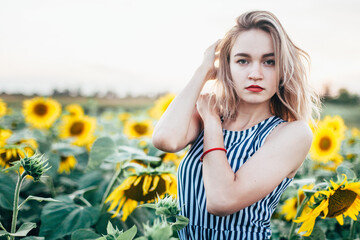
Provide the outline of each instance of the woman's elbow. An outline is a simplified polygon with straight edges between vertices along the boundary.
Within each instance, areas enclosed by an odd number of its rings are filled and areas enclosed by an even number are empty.
[[[233,214],[235,212],[231,210],[230,203],[226,203],[228,202],[226,201],[216,200],[218,201],[212,202],[207,201],[206,207],[208,212],[211,214],[222,217]]]
[[[166,152],[177,152],[181,150],[177,144],[172,141],[170,136],[167,136],[158,132],[154,132],[152,136],[152,143],[156,148]]]

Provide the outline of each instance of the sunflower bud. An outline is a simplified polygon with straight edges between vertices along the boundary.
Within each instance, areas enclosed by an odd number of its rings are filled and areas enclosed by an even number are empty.
[[[25,157],[20,159],[21,167],[22,165],[24,169],[26,174],[31,176],[35,179],[33,180],[38,182],[43,173],[47,171],[50,167],[46,168],[48,165],[47,160],[49,159],[45,159],[44,154],[40,155],[37,151],[33,156],[29,157],[26,154]]]
[[[175,216],[179,214],[180,213],[180,209],[178,208],[178,204],[176,198],[174,198],[171,196],[165,196],[165,197],[161,199],[162,198],[158,197],[158,201],[156,203],[156,214],[160,215],[164,215],[167,217]]]

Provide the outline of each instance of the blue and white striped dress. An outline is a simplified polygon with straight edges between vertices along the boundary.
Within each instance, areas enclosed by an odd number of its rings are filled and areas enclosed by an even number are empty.
[[[178,171],[178,197],[181,210],[180,214],[189,218],[189,224],[183,229],[178,232],[180,239],[187,240],[191,239],[202,240],[212,240],[266,239],[270,239],[271,235],[270,223],[270,219],[279,201],[281,195],[293,179],[286,178],[269,194],[259,201],[233,214],[227,216],[221,217],[213,215],[207,212],[205,191],[203,182],[202,171],[202,163],[198,160],[203,152],[203,131],[202,131],[179,166]],[[224,145],[227,150],[227,155],[228,161],[233,171],[236,172],[263,144],[266,138],[269,134],[276,126],[285,121],[276,116],[273,116],[248,129],[241,131],[232,131],[223,129]]]

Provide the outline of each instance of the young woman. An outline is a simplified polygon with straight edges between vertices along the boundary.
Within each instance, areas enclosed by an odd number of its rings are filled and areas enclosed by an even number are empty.
[[[181,214],[189,218],[189,225],[179,232],[180,239],[271,239],[270,220],[281,195],[290,183],[306,157],[312,141],[312,133],[306,122],[312,119],[312,113],[316,108],[318,101],[316,96],[307,85],[306,66],[307,54],[293,44],[278,20],[272,13],[264,11],[252,11],[243,14],[238,18],[235,26],[221,39],[207,49],[202,63],[186,86],[170,105],[156,126],[153,136],[153,142],[156,147],[166,152],[176,152],[191,144],[189,152],[179,165],[178,172],[178,193],[179,203],[182,210]],[[200,94],[206,81],[216,77],[216,94]],[[218,58],[218,67],[213,66]]]

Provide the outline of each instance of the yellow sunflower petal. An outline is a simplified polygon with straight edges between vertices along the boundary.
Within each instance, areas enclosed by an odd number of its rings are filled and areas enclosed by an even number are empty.
[[[122,196],[124,195],[123,194],[120,194],[116,195],[112,200],[112,202],[108,209],[108,211],[109,211],[113,210],[118,204],[120,205],[120,208],[122,204],[121,204],[118,203],[122,201],[126,198]],[[119,212],[118,210],[117,212]]]
[[[316,217],[312,217],[307,220],[307,221],[303,223],[299,229],[298,233],[299,233],[305,232],[306,233],[302,235],[304,236],[310,236],[313,230],[314,224],[315,226],[315,221]]]
[[[124,204],[124,203],[126,199],[125,196],[121,201],[121,202],[118,206],[115,212],[111,217],[113,218],[117,216],[118,215],[120,210]]]
[[[331,180],[330,181],[330,182],[332,186],[334,189],[335,190],[339,188],[339,185]]]
[[[341,214],[337,216],[336,215],[336,219],[340,225],[343,225],[344,221],[343,219],[343,215]]]
[[[134,183],[133,186],[137,186],[138,185],[142,178],[142,176],[139,176]]]
[[[166,191],[167,193],[170,189],[170,185],[171,181],[172,181],[170,176],[168,175],[170,174],[161,174],[161,176],[165,182],[166,187]]]
[[[154,176],[153,180],[153,184],[151,188],[150,190],[149,188],[149,192],[155,190],[158,185],[160,178],[157,174],[156,176]]]
[[[130,199],[128,199],[124,205],[123,210],[122,221],[125,221],[129,215],[133,212],[136,207],[137,207],[138,203],[137,201]]]
[[[145,176],[142,188],[143,192],[143,195],[146,195],[148,193],[152,179],[153,178],[149,175],[145,175]]]

